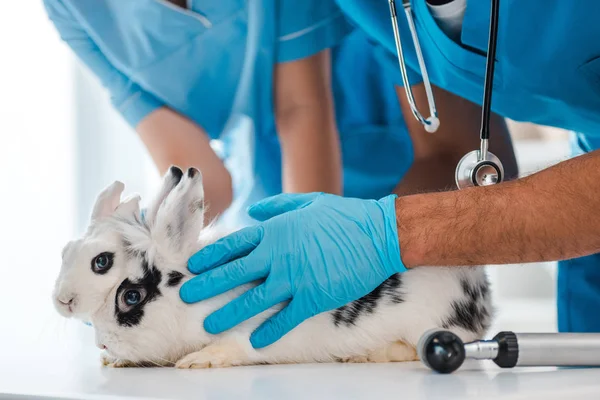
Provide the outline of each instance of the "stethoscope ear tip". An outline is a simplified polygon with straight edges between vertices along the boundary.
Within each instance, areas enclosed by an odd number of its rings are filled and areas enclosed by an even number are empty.
[[[434,133],[438,130],[440,125],[440,119],[434,116],[430,116],[430,117],[426,119],[427,123],[428,124],[424,124],[424,129],[429,133]]]

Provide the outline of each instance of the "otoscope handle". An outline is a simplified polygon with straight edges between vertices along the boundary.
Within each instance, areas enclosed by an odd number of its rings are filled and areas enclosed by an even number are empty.
[[[459,368],[466,359],[483,360],[492,360],[501,368],[511,368],[517,366],[542,367],[546,366],[561,367],[600,367],[600,333],[516,333],[509,331],[500,332],[492,340],[480,340],[464,343],[458,335],[448,330],[431,330],[423,334],[417,345],[418,356],[426,366],[439,373],[451,373]]]
[[[523,333],[501,332],[495,338],[506,336],[511,333],[515,336],[518,348],[518,355],[515,366],[600,366],[600,334],[596,333]],[[503,350],[500,344],[498,358]]]

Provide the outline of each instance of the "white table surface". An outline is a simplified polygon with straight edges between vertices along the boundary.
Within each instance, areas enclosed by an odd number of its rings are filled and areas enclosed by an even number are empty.
[[[241,367],[228,369],[179,371],[170,369],[105,369],[84,360],[65,369],[54,365],[22,365],[22,375],[9,374],[11,381],[3,384],[5,395],[0,398],[107,399],[117,398],[140,399],[318,399],[476,399],[598,399],[600,395],[600,370],[576,370],[526,369],[502,371],[496,368],[484,369],[470,365],[452,375],[435,375],[418,363],[409,363],[388,365],[376,364],[362,365],[356,364]]]
[[[0,399],[143,399],[338,399],[600,399],[600,369],[571,369],[537,368],[502,370],[489,362],[466,364],[462,369],[451,375],[434,374],[419,363],[373,364],[330,364],[241,367],[211,370],[139,369],[111,369],[100,366],[99,351],[94,347],[92,329],[74,321],[67,321],[55,315],[49,307],[42,308],[47,317],[39,319],[28,319],[21,309],[14,307],[8,317],[17,324],[3,324],[0,339],[4,346],[0,366]],[[553,331],[553,304],[547,302],[506,304],[501,308],[491,335],[500,330]]]

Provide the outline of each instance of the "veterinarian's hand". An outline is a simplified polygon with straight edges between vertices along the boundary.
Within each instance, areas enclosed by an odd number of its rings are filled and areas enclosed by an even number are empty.
[[[249,215],[263,223],[236,232],[201,250],[189,260],[188,268],[193,273],[200,274],[182,285],[180,295],[183,301],[192,303],[218,295],[240,285],[265,278],[264,283],[252,289],[209,316],[204,323],[207,332],[215,334],[225,331],[279,303],[290,301],[286,307],[261,325],[251,336],[251,343],[256,349],[270,345],[305,320],[319,313],[335,309],[368,294],[394,273],[406,271],[400,256],[394,202],[396,195],[388,196],[378,201],[347,198],[321,193],[305,194],[284,194],[265,199],[249,208]]]

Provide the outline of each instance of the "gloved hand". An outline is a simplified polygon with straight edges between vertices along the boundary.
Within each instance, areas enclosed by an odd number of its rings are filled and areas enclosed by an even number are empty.
[[[394,273],[406,271],[400,256],[395,210],[395,195],[388,196],[378,201],[347,198],[321,193],[306,194],[284,194],[265,199],[249,208],[249,216],[264,222],[238,231],[201,250],[190,258],[187,269],[198,275],[181,286],[180,295],[184,302],[193,303],[221,294],[240,285],[261,279],[266,279],[262,284],[252,289],[207,317],[204,324],[206,331],[215,334],[225,331],[279,303],[291,300],[287,306],[261,325],[251,336],[251,343],[256,349],[270,345],[306,319],[322,312],[333,310],[368,294]]]

